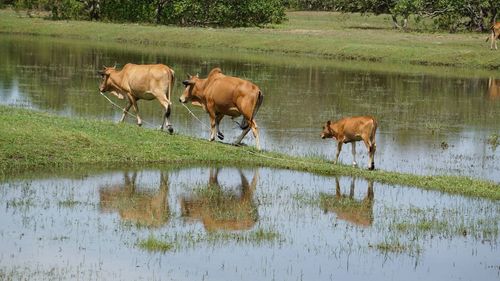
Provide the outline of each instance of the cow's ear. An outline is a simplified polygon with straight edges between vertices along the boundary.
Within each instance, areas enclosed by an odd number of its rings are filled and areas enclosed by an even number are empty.
[[[328,125],[326,126],[330,126],[331,122],[329,119],[326,124]]]

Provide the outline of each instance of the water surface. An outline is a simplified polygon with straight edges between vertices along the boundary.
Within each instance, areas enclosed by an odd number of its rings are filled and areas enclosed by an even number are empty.
[[[467,198],[402,186],[391,186],[356,178],[341,177],[337,178],[319,176],[306,173],[263,168],[245,169],[218,167],[194,167],[182,169],[162,168],[143,170],[120,170],[68,177],[63,175],[31,180],[14,180],[0,184],[0,279],[60,280],[347,280],[498,280],[500,272],[498,240],[500,211],[498,204],[487,200]],[[148,251],[137,245],[151,237],[174,244],[169,251]],[[259,238],[256,233],[272,234],[271,238]]]

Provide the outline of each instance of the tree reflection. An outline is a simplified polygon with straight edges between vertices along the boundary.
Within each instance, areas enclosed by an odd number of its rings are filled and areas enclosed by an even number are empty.
[[[158,192],[144,191],[139,191],[136,182],[137,172],[133,172],[131,176],[125,171],[123,184],[119,184],[108,186],[104,186],[99,190],[101,211],[108,212],[118,211],[122,220],[135,223],[140,226],[155,227],[159,227],[167,223],[170,217],[167,198],[169,185],[168,176],[162,173],[160,175],[160,184]]]
[[[197,220],[201,221],[207,231],[226,230],[247,230],[254,226],[258,218],[257,208],[252,196],[258,181],[258,170],[255,170],[252,181],[249,183],[242,171],[238,170],[240,176],[241,184],[237,187],[242,191],[239,195],[232,192],[223,191],[224,187],[220,185],[218,177],[220,168],[211,168],[208,184],[195,192],[194,196],[186,197],[181,198],[181,202],[182,216],[189,220]]]
[[[342,194],[338,177],[335,178],[336,186],[336,191],[335,195],[326,194],[324,193],[320,194],[320,207],[326,212],[332,212],[336,214],[339,219],[344,220],[359,226],[367,227],[372,225],[373,221],[373,201],[374,197],[373,186],[373,181],[369,180],[368,183],[367,195],[361,200],[354,199],[355,178],[352,178],[349,194]]]

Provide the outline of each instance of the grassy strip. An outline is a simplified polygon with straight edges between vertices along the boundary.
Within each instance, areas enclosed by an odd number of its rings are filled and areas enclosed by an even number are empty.
[[[404,32],[393,30],[388,16],[375,16],[365,17],[357,15],[346,15],[335,13],[288,12],[289,22],[266,29],[256,28],[233,28],[223,29],[201,28],[186,28],[167,26],[154,26],[131,24],[114,24],[97,22],[73,21],[51,21],[38,18],[22,17],[10,10],[0,10],[0,31],[4,33],[47,36],[88,40],[94,42],[116,42],[124,44],[185,48],[210,48],[220,50],[253,51],[294,55],[332,58],[336,59],[403,64],[462,67],[480,69],[500,69],[500,52],[490,52],[488,44],[484,42],[487,34],[467,33],[460,34]]]
[[[272,152],[259,152],[251,147],[236,147],[219,143],[211,143],[207,141],[180,135],[171,135],[158,131],[141,128],[128,124],[116,124],[106,121],[67,118],[39,112],[0,106],[0,170],[3,176],[20,171],[40,169],[66,169],[84,165],[89,167],[98,165],[102,166],[164,164],[200,164],[247,165],[291,169],[329,175],[359,176],[371,180],[388,184],[413,186],[455,194],[487,198],[495,200],[500,200],[500,185],[490,182],[459,176],[423,176],[378,170],[370,171],[343,165],[333,165],[323,159],[311,158],[299,158]]]

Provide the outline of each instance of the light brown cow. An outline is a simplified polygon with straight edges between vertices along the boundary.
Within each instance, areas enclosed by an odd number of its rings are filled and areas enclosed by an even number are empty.
[[[209,140],[213,142],[217,131],[219,139],[223,139],[223,135],[219,131],[219,123],[225,115],[236,117],[243,115],[244,119],[241,128],[244,130],[235,142],[236,145],[240,144],[242,140],[251,128],[256,140],[256,148],[260,149],[258,128],[254,118],[263,100],[263,95],[258,86],[248,81],[235,77],[227,76],[223,74],[220,68],[214,68],[209,74],[206,79],[201,79],[197,76],[188,76],[188,80],[182,81],[186,88],[179,100],[183,103],[192,102],[192,104],[201,106],[210,115],[211,131]]]
[[[486,38],[486,42],[491,39],[490,48],[491,49],[495,48],[493,49],[497,50],[497,40],[500,36],[500,22],[497,22],[491,26],[491,35]]]
[[[258,218],[257,207],[253,199],[253,195],[259,178],[258,170],[255,170],[253,178],[250,184],[240,169],[239,171],[241,184],[239,187],[242,190],[240,196],[231,192],[224,191],[218,180],[219,168],[211,168],[208,186],[205,188],[194,197],[187,197],[181,198],[181,204],[182,216],[187,219],[201,221],[207,231],[228,230],[248,230],[254,226]]]
[[[141,127],[142,121],[140,117],[137,102],[139,99],[150,100],[157,99],[165,110],[161,127],[161,131],[166,127],[171,134],[173,129],[170,123],[169,118],[171,111],[171,94],[174,81],[174,71],[167,66],[162,64],[148,65],[138,65],[129,63],[124,66],[122,70],[118,70],[114,67],[106,67],[101,71],[97,72],[102,76],[102,81],[99,88],[101,92],[110,92],[121,99],[127,98],[128,103],[119,122],[123,122],[128,111],[132,106],[136,114],[137,124]]]
[[[373,220],[373,202],[374,198],[373,185],[373,181],[368,181],[367,195],[362,199],[358,200],[354,198],[355,180],[356,179],[352,178],[349,195],[342,194],[338,177],[335,178],[336,184],[336,191],[335,195],[320,193],[320,206],[324,212],[334,212],[339,219],[364,227],[372,226]]]
[[[321,138],[333,138],[337,140],[337,149],[335,163],[337,163],[342,146],[345,143],[351,143],[352,147],[353,161],[353,166],[357,165],[355,158],[356,151],[355,150],[356,142],[363,140],[369,152],[369,158],[368,169],[373,170],[375,166],[374,163],[374,156],[376,149],[375,136],[377,128],[377,122],[372,116],[357,116],[355,117],[347,117],[335,122],[327,121],[323,128],[321,135]]]

